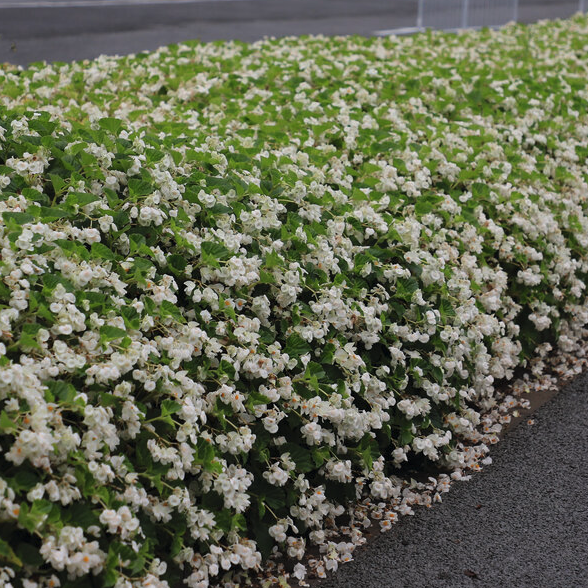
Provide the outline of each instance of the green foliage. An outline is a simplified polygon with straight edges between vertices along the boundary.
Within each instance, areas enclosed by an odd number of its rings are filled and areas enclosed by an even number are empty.
[[[184,43],[154,52],[84,64],[34,65],[24,70],[0,68],[0,250],[0,565],[15,570],[17,587],[27,576],[47,582],[54,573],[63,587],[113,586],[127,578],[137,587],[158,573],[171,587],[195,572],[220,583],[226,570],[255,569],[276,547],[290,552],[333,522],[358,497],[375,505],[399,495],[393,510],[408,506],[401,467],[462,467],[474,438],[489,444],[494,433],[473,433],[482,413],[499,401],[500,387],[522,363],[533,363],[560,339],[571,346],[585,329],[588,230],[585,59],[586,17],[563,22],[455,35],[429,34],[403,38],[315,38],[267,40],[257,45]]]

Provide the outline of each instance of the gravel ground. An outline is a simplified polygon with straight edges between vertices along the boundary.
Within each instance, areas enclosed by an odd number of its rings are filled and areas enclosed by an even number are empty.
[[[491,452],[493,463],[464,483],[456,483],[440,504],[428,510],[419,507],[413,517],[405,517],[390,531],[356,551],[354,561],[340,567],[339,571],[325,579],[311,583],[312,588],[474,588],[580,588],[588,586],[588,437],[586,425],[588,421],[588,374],[583,374],[533,415],[534,425],[523,423],[509,433]]]

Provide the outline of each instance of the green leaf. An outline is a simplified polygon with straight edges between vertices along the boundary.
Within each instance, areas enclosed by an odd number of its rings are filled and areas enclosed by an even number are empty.
[[[23,333],[19,339],[17,343],[21,350],[25,351],[29,351],[35,349],[40,350],[42,349],[36,339],[25,333]]]
[[[234,321],[236,321],[236,314],[234,309],[231,305],[229,301],[225,299],[222,295],[219,295],[219,309],[223,312],[230,318]]]
[[[403,278],[399,278],[396,283],[396,296],[405,300],[409,301],[412,299],[412,295],[419,289],[418,282],[413,276],[407,279]]]
[[[218,266],[218,261],[223,261],[227,260],[233,256],[233,253],[226,247],[219,243],[206,241],[201,244],[201,252],[203,261],[212,265]]]
[[[291,318],[292,324],[293,326],[297,326],[299,325],[301,321],[300,310],[300,305],[296,304],[292,306],[291,313]]]
[[[320,360],[323,363],[329,364],[333,364],[335,351],[336,351],[336,346],[331,343],[327,343],[324,347],[321,355]]]
[[[182,405],[170,399],[165,399],[161,404],[161,415],[164,417],[174,414],[180,411],[182,407]]]
[[[266,396],[255,390],[250,390],[246,405],[251,408],[258,405],[263,405],[270,404],[271,402],[270,398]]]
[[[474,199],[478,200],[482,199],[486,199],[490,197],[490,189],[488,185],[480,182],[474,182],[471,186],[471,192]]]
[[[25,542],[21,542],[16,546],[15,551],[18,557],[23,563],[31,566],[36,567],[43,565],[44,561],[37,548],[30,544]]]
[[[231,214],[233,211],[233,209],[229,207],[219,203],[213,205],[213,207],[209,209],[212,214]]]
[[[362,457],[364,463],[367,468],[372,469],[373,461],[379,457],[380,453],[377,441],[368,434],[366,434],[362,439],[358,447],[358,451],[359,451]]]
[[[141,322],[140,314],[138,312],[134,307],[130,306],[124,306],[120,308],[120,313],[123,318],[125,322],[126,327],[131,330],[137,330],[140,328]]]
[[[67,183],[61,176],[54,174],[48,174],[55,193],[57,196],[63,193],[67,187]]]
[[[106,561],[105,571],[102,577],[102,584],[105,588],[109,588],[115,585],[119,576],[118,569],[118,555],[110,552],[110,549]]]
[[[422,216],[430,213],[437,209],[437,205],[444,199],[441,197],[436,195],[430,194],[426,194],[428,195],[423,195],[418,198],[415,204],[415,212],[418,216]]]
[[[24,490],[28,492],[30,490],[40,481],[40,479],[37,473],[31,470],[25,469],[19,469],[15,475],[13,480],[19,490]],[[20,466],[21,468],[24,466]]]
[[[100,327],[100,341],[103,343],[107,343],[114,340],[121,339],[127,335],[126,331],[123,329],[109,325],[104,325]]]
[[[227,533],[231,531],[232,527],[233,516],[233,512],[230,510],[224,508],[214,513],[215,521],[218,527]]]
[[[160,307],[160,313],[162,318],[170,317],[182,324],[186,322],[185,318],[182,315],[178,307],[171,302],[167,300],[163,300]]]
[[[121,120],[111,117],[107,117],[97,120],[100,128],[109,132],[116,136],[118,136],[123,127],[123,123]]]
[[[78,257],[86,261],[89,257],[89,254],[87,250],[83,245],[73,241],[66,239],[58,239],[53,242],[59,246],[64,253],[70,257],[74,258]]]
[[[18,225],[22,225],[35,222],[35,217],[28,213],[22,212],[3,212],[2,216],[7,223],[12,220],[14,222]]]
[[[260,283],[265,284],[272,284],[276,283],[275,277],[272,273],[264,271],[265,270],[260,270]]]
[[[260,521],[255,521],[253,524],[254,537],[258,548],[264,559],[266,559],[270,555],[275,544],[275,540],[271,536],[268,531],[269,525]]]
[[[311,451],[295,443],[289,442],[280,446],[280,451],[283,453],[289,453],[292,459],[296,464],[298,470],[304,473],[312,471],[315,467],[313,460]]]
[[[155,189],[151,182],[146,180],[135,178],[129,178],[128,184],[129,196],[133,199],[135,199],[152,194]]]
[[[443,322],[448,322],[448,319],[453,319],[456,315],[455,310],[450,301],[449,302],[446,298],[442,298],[439,303],[438,308]]]
[[[76,388],[70,383],[57,380],[50,380],[44,384],[47,385],[49,392],[57,399],[61,402],[67,404],[73,403],[74,399],[77,394]]]
[[[168,266],[174,273],[182,275],[187,265],[187,261],[183,255],[173,254],[167,257],[167,262]]]
[[[33,513],[27,502],[23,502],[20,504],[20,508],[18,516],[18,523],[27,530],[32,533],[36,531],[38,526],[42,522],[42,518],[37,514]]]
[[[37,323],[25,323],[22,328],[22,333],[24,333],[31,336],[36,336],[38,332],[42,329],[41,325]]]
[[[69,292],[74,292],[75,290],[72,283],[61,275],[49,273],[43,275],[42,279],[44,287],[42,292],[50,296],[59,283]]]
[[[274,251],[270,251],[265,258],[264,264],[267,268],[271,268],[279,266],[283,261],[282,257],[278,253]]]
[[[311,361],[307,366],[305,373],[305,377],[315,377],[320,380],[324,378],[326,374],[322,366],[318,362]]]
[[[116,257],[115,253],[108,247],[101,243],[96,242],[91,244],[91,252],[93,256],[101,259],[105,259],[111,261],[115,261]]]
[[[47,223],[51,222],[65,218],[69,218],[73,216],[72,211],[66,209],[61,207],[55,206],[51,207],[41,206],[40,209],[40,219]]]
[[[231,529],[237,529],[242,532],[247,530],[247,524],[244,515],[240,513],[237,513],[233,515],[231,523]]]
[[[234,379],[236,371],[234,365],[228,361],[223,359],[220,362],[219,366],[216,371],[220,377],[224,376],[228,376],[229,378]]]
[[[91,503],[85,502],[74,502],[66,508],[63,517],[64,521],[72,522],[79,526],[83,527],[85,529],[91,526],[99,523],[99,514],[92,509]]]
[[[31,515],[40,519],[46,515],[50,513],[54,506],[52,502],[48,500],[41,499],[33,501],[31,511],[30,510]]]
[[[96,195],[88,193],[74,192],[69,192],[65,200],[66,205],[74,207],[73,206],[77,205],[82,207],[86,205],[101,199]]]
[[[9,417],[7,413],[3,410],[0,414],[0,430],[4,434],[10,433],[12,431],[18,429],[18,426],[13,419]]]
[[[317,447],[312,449],[312,458],[316,467],[319,468],[331,457],[330,450],[328,447]]]
[[[311,351],[312,348],[309,343],[302,338],[299,334],[294,332],[288,337],[286,345],[283,352],[287,353],[290,357],[295,357],[297,358]]]
[[[0,539],[0,561],[7,562],[5,563],[11,564],[17,567],[23,567],[23,562],[16,554],[8,542],[1,538]]]
[[[399,440],[400,445],[406,445],[410,444],[413,440],[414,439],[414,435],[411,430],[410,428],[403,428],[400,433]]]
[[[176,556],[181,550],[184,546],[184,536],[186,529],[186,525],[174,525],[174,533],[173,537],[172,542],[169,549],[169,554],[172,558]]]

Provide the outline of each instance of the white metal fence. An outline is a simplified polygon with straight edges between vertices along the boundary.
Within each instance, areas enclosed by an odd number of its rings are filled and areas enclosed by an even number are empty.
[[[475,27],[494,26],[499,26],[518,19],[518,0],[419,0],[418,5],[417,28],[421,29],[425,28],[446,29],[462,29]]]
[[[487,27],[497,27],[512,21],[518,21],[519,0],[418,0],[418,9],[416,29],[421,30],[428,28],[446,30]],[[578,11],[585,12],[588,7],[588,0],[578,0]]]

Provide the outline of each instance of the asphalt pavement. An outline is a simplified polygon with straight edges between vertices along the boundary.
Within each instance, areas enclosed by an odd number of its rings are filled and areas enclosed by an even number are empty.
[[[0,0],[0,63],[8,62],[25,66],[34,61],[68,61],[94,58],[102,54],[125,54],[155,49],[163,45],[194,39],[205,41],[228,39],[254,41],[267,36],[283,36],[309,34],[342,35],[358,34],[369,36],[378,31],[415,27],[417,17],[417,0],[34,0]],[[580,0],[519,0],[519,22],[533,22],[546,18],[566,18],[578,10]],[[437,0],[426,0],[434,5]]]
[[[389,531],[355,551],[353,562],[342,565],[336,573],[323,580],[312,582],[311,588],[534,588],[586,588],[588,584],[588,404],[588,373],[573,382],[533,415],[534,425],[521,424],[506,435],[490,454],[494,461],[469,481],[454,484],[449,493],[443,495],[443,502],[429,509],[417,508],[414,516],[404,517]]]

